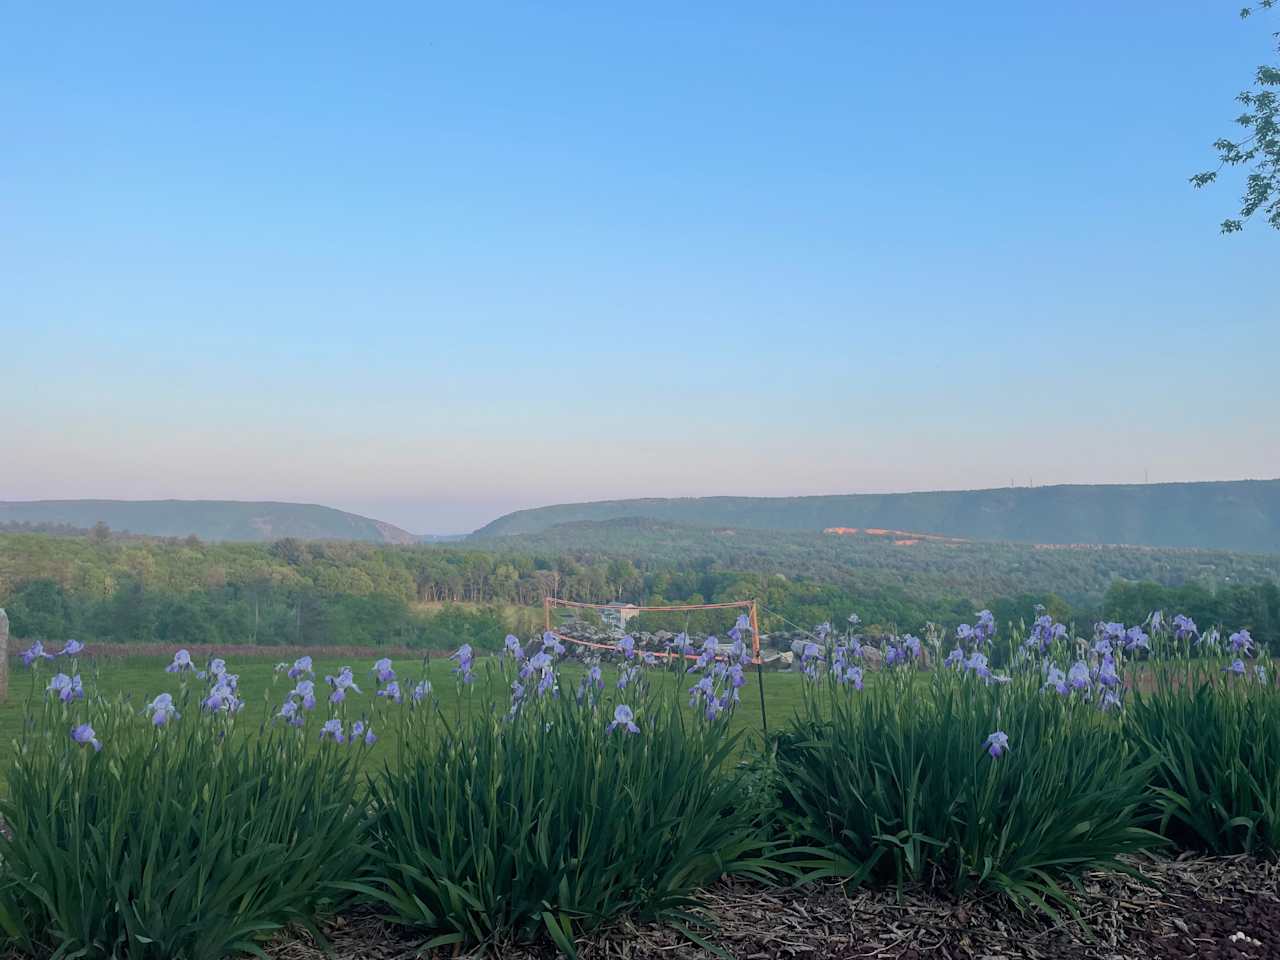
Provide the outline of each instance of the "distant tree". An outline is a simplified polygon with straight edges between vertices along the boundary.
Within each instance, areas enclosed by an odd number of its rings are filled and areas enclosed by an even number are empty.
[[[1243,91],[1236,98],[1246,109],[1235,121],[1248,134],[1241,139],[1221,138],[1213,144],[1220,158],[1216,169],[1196,174],[1189,181],[1198,189],[1215,181],[1223,167],[1249,166],[1239,217],[1225,219],[1220,226],[1223,233],[1238,232],[1252,215],[1261,211],[1263,217],[1273,228],[1280,229],[1280,98],[1274,88],[1280,87],[1280,62],[1257,67],[1253,89]],[[1245,7],[1240,12],[1241,18],[1247,18],[1257,11],[1271,9],[1277,0],[1259,0],[1255,7]],[[1280,30],[1271,35],[1276,42],[1276,52],[1280,55]]]
[[[110,541],[111,529],[104,521],[99,520],[94,525],[91,531],[91,535],[94,542],[101,544]]]

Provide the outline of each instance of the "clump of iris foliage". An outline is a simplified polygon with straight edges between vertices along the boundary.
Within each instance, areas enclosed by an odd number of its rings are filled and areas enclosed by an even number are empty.
[[[1090,868],[1123,867],[1117,857],[1156,845],[1234,852],[1275,853],[1280,805],[1280,696],[1265,658],[1244,629],[1224,640],[1216,629],[1202,635],[1190,618],[1153,613],[1143,624],[1098,623],[1087,638],[1043,614],[1025,634],[997,646],[995,623],[985,611],[947,642],[939,635],[891,637],[879,643],[880,673],[864,673],[864,645],[852,627],[839,638],[824,624],[801,659],[812,682],[802,710],[778,743],[782,825],[790,841],[790,870],[810,878],[833,875],[869,882],[943,884],[958,893],[977,886],[998,890],[1020,906],[1073,910],[1065,889]],[[1008,664],[1004,673],[991,668],[996,659]]]
[[[982,614],[976,627],[961,626],[956,648],[943,660],[936,638],[932,644],[938,668],[923,676],[918,668],[927,644],[912,635],[887,641],[880,652],[887,667],[872,680],[863,670],[864,646],[852,632],[835,641],[824,629],[805,652],[805,670],[814,681],[800,714],[782,737],[778,751],[783,824],[791,843],[790,868],[808,878],[835,876],[873,883],[935,883],[960,894],[978,886],[1000,891],[1021,907],[1074,910],[1063,886],[1089,869],[1116,865],[1116,857],[1154,845],[1160,839],[1142,827],[1148,769],[1118,724],[1098,715],[1105,691],[1090,681],[1088,696],[1045,689],[1045,674],[1024,655],[1023,668],[1004,675],[991,670],[988,657],[995,624]]]
[[[236,722],[241,706],[236,677],[217,659],[198,678],[189,656],[179,653],[171,667],[176,690],[145,704],[97,699],[76,670],[81,646],[73,641],[59,656],[36,644],[23,655],[34,674],[27,726],[6,763],[8,791],[0,806],[6,829],[0,841],[0,927],[9,945],[22,951],[64,957],[212,960],[243,951],[261,954],[259,941],[289,922],[306,925],[343,894],[331,881],[354,874],[362,857],[358,750],[330,751],[286,728],[262,729]]]
[[[1157,760],[1150,782],[1161,833],[1181,848],[1201,849],[1220,854],[1247,853],[1274,855],[1280,848],[1280,693],[1248,630],[1239,630],[1224,639],[1219,630],[1198,631],[1191,620],[1181,616],[1174,620],[1172,644],[1180,655],[1151,663],[1149,682],[1137,683],[1126,718],[1144,750]]]
[[[557,668],[565,648],[549,633],[528,652],[515,637],[508,637],[506,655],[475,688],[473,708],[447,715],[425,698],[402,713],[398,755],[372,778],[369,842],[373,851],[370,874],[353,888],[377,900],[396,923],[419,931],[430,946],[550,937],[561,950],[572,955],[574,936],[621,914],[660,919],[686,926],[695,921],[693,893],[727,873],[762,875],[762,834],[752,780],[736,761],[742,745],[725,730],[750,663],[738,626],[728,661],[716,661],[714,640],[688,671],[698,675],[688,691],[685,659],[675,656],[661,666],[624,637],[617,671],[594,665],[575,683],[564,680]],[[469,648],[456,655],[458,681],[470,686],[476,678]],[[687,694],[695,712],[679,702]]]

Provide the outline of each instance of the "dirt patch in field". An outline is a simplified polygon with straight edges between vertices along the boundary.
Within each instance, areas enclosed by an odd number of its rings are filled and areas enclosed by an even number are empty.
[[[891,891],[846,890],[835,884],[792,889],[728,882],[699,897],[717,927],[698,934],[723,952],[741,960],[772,960],[776,958],[862,960],[1128,960],[1139,958],[1251,960],[1280,957],[1280,869],[1277,864],[1244,857],[1219,858],[1189,857],[1176,860],[1142,858],[1128,861],[1139,876],[1111,873],[1089,875],[1076,899],[1083,923],[1019,915],[996,897],[960,901],[918,890],[899,900]],[[709,960],[716,955],[677,930],[663,925],[622,923],[578,942],[580,960]],[[343,960],[405,960],[419,955],[417,942],[371,915],[355,914],[327,925],[334,956]],[[268,954],[275,960],[320,960],[325,954],[304,936],[275,944]],[[554,949],[498,945],[483,954],[511,960],[540,960],[558,955]],[[446,951],[435,956],[460,956]]]

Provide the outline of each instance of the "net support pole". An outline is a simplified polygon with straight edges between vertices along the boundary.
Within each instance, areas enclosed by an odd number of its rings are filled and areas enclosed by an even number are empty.
[[[756,601],[752,600],[750,606],[750,620],[753,636],[753,651],[757,674],[761,712],[762,722],[762,734],[767,744],[768,732],[766,706],[764,687],[764,677],[760,647],[760,639],[758,617],[758,610]]]
[[[544,632],[550,632],[551,628],[551,597],[544,596],[543,602],[544,612]]]

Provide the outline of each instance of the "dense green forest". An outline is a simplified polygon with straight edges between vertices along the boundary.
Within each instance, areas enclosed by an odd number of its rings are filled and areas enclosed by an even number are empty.
[[[623,500],[559,505],[514,512],[477,530],[476,537],[536,534],[563,523],[636,517],[711,527],[817,531],[830,527],[883,528],[982,540],[1053,544],[1124,544],[1280,553],[1280,480],[1114,485],[1067,485],[962,491],[771,498],[725,497]]]
[[[443,650],[464,642],[493,647],[509,629],[526,635],[540,628],[543,595],[593,602],[694,603],[749,598],[762,601],[764,631],[841,619],[855,609],[872,628],[919,630],[926,621],[951,626],[989,605],[1003,623],[1029,617],[1035,603],[1045,603],[1058,617],[1084,623],[1105,615],[1137,620],[1151,608],[1184,609],[1200,622],[1250,626],[1263,641],[1280,630],[1279,559],[1211,552],[1119,549],[1043,550],[1022,545],[921,543],[904,547],[879,539],[746,531],[733,536],[708,537],[706,531],[645,522],[580,526],[551,538],[501,538],[475,546],[394,546],[285,539],[271,544],[209,544],[194,538],[164,540],[110,535],[0,533],[0,605],[8,609],[16,636],[182,644],[207,643],[409,645]],[[725,625],[713,615],[673,620],[679,628],[722,630]]]

